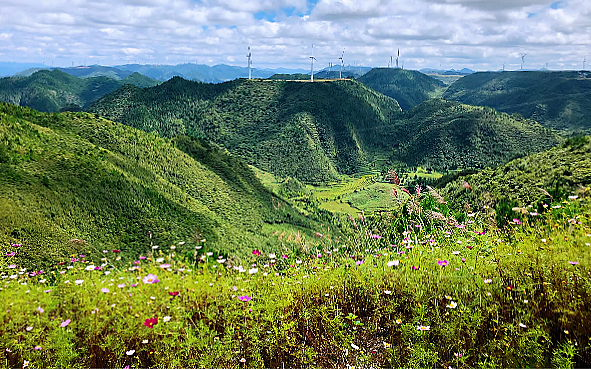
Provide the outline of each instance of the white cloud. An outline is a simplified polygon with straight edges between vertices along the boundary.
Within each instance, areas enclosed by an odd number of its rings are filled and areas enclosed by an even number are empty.
[[[424,67],[498,69],[506,62],[508,68],[520,66],[520,53],[527,53],[526,66],[539,68],[547,62],[550,68],[580,64],[591,46],[591,0],[566,0],[553,7],[550,0],[321,0],[310,10],[307,0],[128,0],[124,1],[58,0],[4,0],[0,17],[0,51],[3,61],[46,61],[54,58],[57,64],[68,65],[82,61],[110,64],[126,63],[130,58],[142,63],[168,62],[177,63],[195,59],[212,64],[232,62],[245,65],[245,48],[251,45],[256,68],[286,66],[308,68],[312,44],[320,66],[336,63],[344,47],[346,63],[384,66],[399,47],[406,67],[418,69]]]

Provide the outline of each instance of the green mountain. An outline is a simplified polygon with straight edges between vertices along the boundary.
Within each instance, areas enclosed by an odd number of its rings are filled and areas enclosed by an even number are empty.
[[[273,80],[310,80],[310,77],[311,78],[309,74],[295,73],[297,74],[275,74],[269,77],[268,79]]]
[[[533,119],[545,126],[554,128],[566,133],[591,132],[591,73],[571,71],[567,72],[529,71],[525,72],[479,72],[464,77],[449,86],[442,98],[458,101],[466,104],[488,106],[507,113],[518,113],[527,118]]]
[[[391,142],[394,148],[393,158],[412,166],[420,166],[442,171],[459,168],[482,168],[502,164],[514,158],[550,148],[559,142],[559,137],[554,131],[544,128],[536,122],[498,112],[491,108],[472,106],[439,99],[431,99],[409,110],[398,114],[393,125],[385,127],[382,133],[383,140]]]
[[[442,81],[417,71],[392,68],[375,68],[370,71],[357,80],[370,88],[394,99],[398,101],[403,110],[408,110],[417,105],[431,98],[440,97],[443,92],[445,85]]]
[[[187,81],[180,78],[174,78],[160,86],[144,89],[127,86],[105,97],[91,106],[90,111],[110,119],[150,132],[154,131],[166,137],[186,134],[193,137],[205,138],[223,146],[259,168],[283,177],[295,177],[309,183],[320,183],[332,181],[340,174],[351,174],[364,169],[374,154],[384,152],[384,143],[378,133],[381,127],[389,124],[392,116],[401,110],[396,101],[373,91],[355,81],[337,81],[312,83],[263,80],[238,80],[215,85]]]
[[[452,202],[461,207],[468,203],[477,207],[474,211],[485,210],[485,207],[496,208],[497,222],[504,223],[499,217],[506,217],[510,220],[514,217],[520,218],[524,215],[511,210],[515,207],[526,207],[532,203],[535,207],[527,209],[528,217],[530,212],[543,211],[543,204],[563,200],[571,200],[567,198],[579,191],[585,192],[585,188],[591,185],[591,137],[587,136],[567,140],[560,145],[549,150],[519,158],[496,168],[489,168],[472,175],[465,176],[450,182],[441,190],[441,194]],[[464,181],[469,184],[470,190],[461,185]]]
[[[268,236],[277,229],[307,231],[315,224],[265,188],[244,162],[211,145],[183,136],[170,140],[85,113],[40,113],[31,109],[0,103],[0,217],[0,242],[4,244],[19,243],[26,245],[17,252],[21,262],[39,266],[87,250],[119,249],[134,256],[150,251],[149,231],[153,232],[155,243],[163,246],[180,241],[205,245],[205,249],[244,254],[255,248],[279,249],[279,241]]]
[[[87,106],[94,101],[114,91],[128,83],[142,87],[154,86],[159,83],[135,72],[122,80],[116,80],[106,77],[78,78],[57,70],[41,70],[28,77],[9,77],[0,79],[0,100],[17,105],[30,107],[43,112],[55,112],[65,110],[80,110]]]

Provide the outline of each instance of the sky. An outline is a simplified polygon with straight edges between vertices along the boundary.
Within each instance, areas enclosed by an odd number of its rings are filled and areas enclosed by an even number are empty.
[[[210,65],[223,64],[247,66],[247,46],[251,47],[254,68],[309,68],[311,54],[316,58],[315,70],[338,64],[342,54],[345,65],[386,66],[400,49],[400,66],[403,62],[407,70],[420,68],[492,70],[520,70],[524,53],[524,69],[582,69],[585,57],[587,70],[591,62],[591,0],[567,0],[554,2],[541,0],[126,0],[0,0],[0,62],[36,62],[51,66],[65,66],[90,64],[113,65],[130,63],[161,64],[197,63]]]

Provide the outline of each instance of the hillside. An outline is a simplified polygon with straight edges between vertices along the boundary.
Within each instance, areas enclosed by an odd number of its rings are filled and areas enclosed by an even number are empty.
[[[396,115],[392,124],[384,128],[380,135],[384,141],[392,143],[394,159],[412,166],[420,166],[441,171],[459,168],[482,168],[502,164],[516,157],[547,149],[557,144],[559,140],[556,133],[541,126],[536,122],[498,112],[490,108],[470,106],[454,102],[437,99],[432,99],[421,104],[408,111],[402,112]]]
[[[528,71],[526,72],[479,72],[464,77],[451,85],[444,94],[443,98],[473,105],[489,106],[497,110],[509,113],[518,113],[527,118],[534,119],[544,126],[554,128],[568,134],[582,132],[591,132],[591,73],[582,73],[574,71],[566,72],[554,72]]]
[[[359,78],[357,80],[370,88],[394,99],[398,101],[403,110],[408,110],[417,105],[433,97],[440,97],[443,92],[445,85],[442,81],[417,71],[392,68],[375,68]]]
[[[305,232],[313,223],[263,187],[250,168],[240,160],[202,142],[179,136],[172,141],[85,113],[65,113],[47,114],[0,102],[0,239],[0,243],[9,245],[13,243],[29,245],[18,250],[19,263],[41,266],[64,258],[73,252],[84,253],[90,250],[117,249],[135,254],[150,252],[148,230],[154,235],[154,244],[163,246],[185,240],[192,247],[197,243],[222,253],[245,254],[253,249],[279,246],[268,235],[278,229]],[[68,242],[73,239],[82,239],[86,242]]]
[[[96,100],[114,91],[128,83],[142,87],[155,86],[157,82],[146,77],[135,73],[128,76],[122,80],[116,80],[106,77],[78,78],[57,70],[41,70],[28,77],[9,77],[0,79],[0,101],[22,106],[30,107],[43,112],[55,112],[63,110],[80,110]]]
[[[469,203],[483,205],[496,206],[503,197],[514,205],[526,206],[541,198],[547,203],[564,199],[578,189],[591,185],[591,137],[587,136],[568,140],[559,146],[549,150],[519,158],[497,168],[483,170],[476,174],[463,177],[448,184],[441,192],[446,197],[460,204]],[[461,186],[461,181],[467,181],[471,187],[470,191]],[[554,198],[547,196],[544,191],[550,193]]]
[[[166,137],[187,134],[193,137],[203,137],[222,145],[233,153],[240,156],[256,167],[283,177],[292,176],[309,183],[320,183],[329,182],[337,178],[339,173],[350,174],[364,169],[374,153],[383,153],[385,144],[378,135],[378,128],[389,124],[391,116],[400,110],[396,101],[373,91],[354,81],[339,81],[315,83],[276,81],[237,80],[217,85],[187,81],[180,78],[173,79],[155,88],[140,89],[129,86],[105,97],[91,106],[90,111],[105,117],[149,132],[154,131]]]

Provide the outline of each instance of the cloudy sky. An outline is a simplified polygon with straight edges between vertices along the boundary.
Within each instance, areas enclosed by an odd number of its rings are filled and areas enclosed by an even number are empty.
[[[312,47],[320,69],[332,63],[338,65],[343,48],[345,65],[386,66],[398,48],[406,69],[419,69],[424,67],[487,70],[501,69],[504,62],[508,70],[520,69],[521,54],[525,54],[525,68],[539,69],[547,65],[549,69],[581,69],[585,57],[591,62],[591,0],[566,0],[556,2],[541,0],[172,0],[0,0],[0,61],[27,62],[43,62],[47,65],[64,66],[87,64],[115,65],[130,62],[172,64],[188,62],[212,65],[225,64],[246,66],[247,45],[252,47],[253,67],[295,67],[308,68]]]

